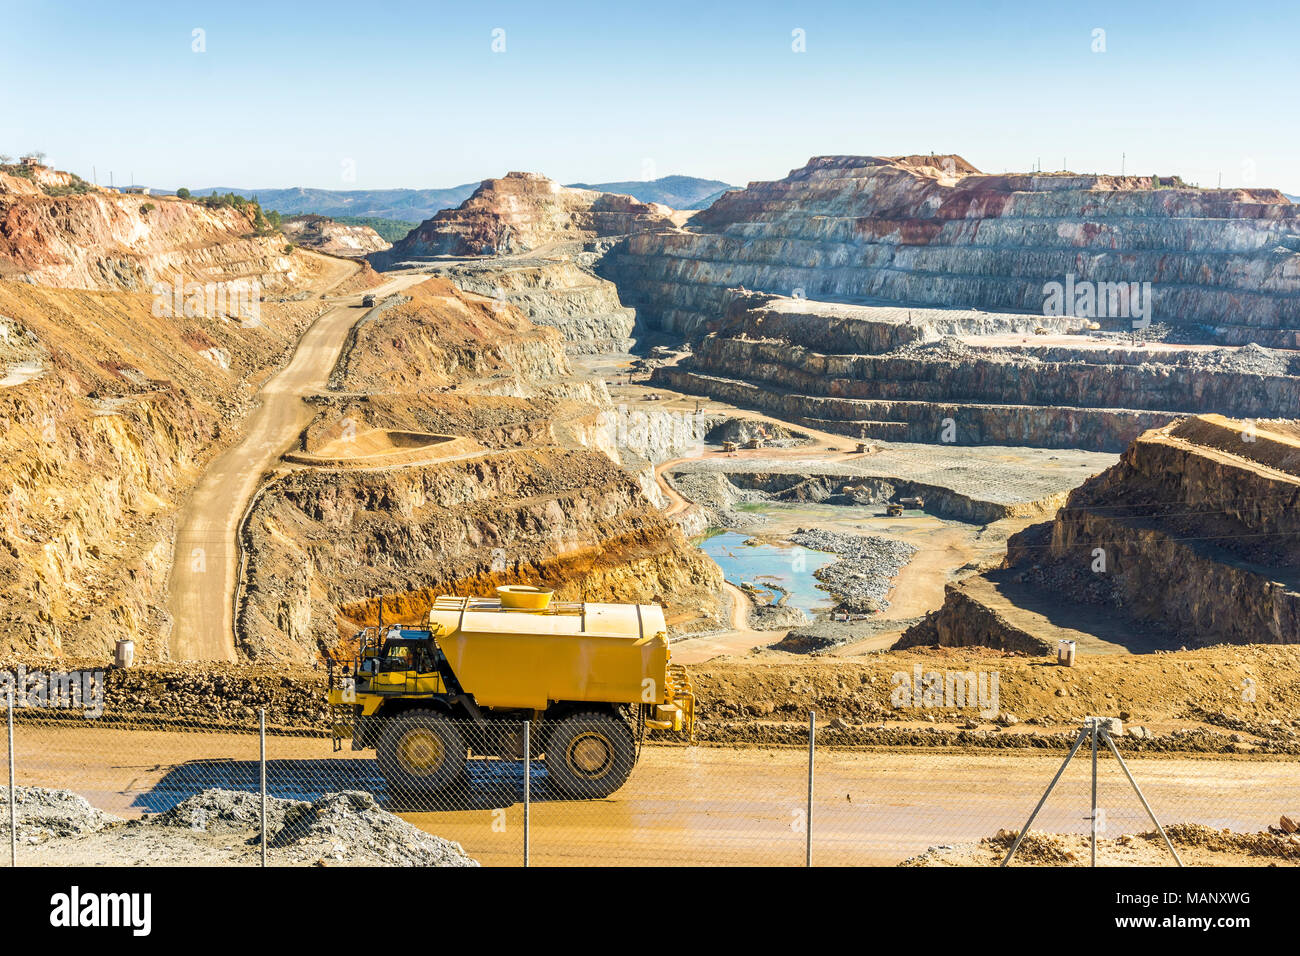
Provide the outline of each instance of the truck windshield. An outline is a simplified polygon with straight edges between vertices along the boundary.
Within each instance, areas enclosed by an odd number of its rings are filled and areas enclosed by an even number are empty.
[[[435,670],[431,642],[425,641],[391,640],[384,645],[381,667],[386,670],[413,670],[419,673],[431,673]]]

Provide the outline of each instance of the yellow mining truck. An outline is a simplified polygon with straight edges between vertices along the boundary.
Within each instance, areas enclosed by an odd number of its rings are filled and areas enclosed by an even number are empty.
[[[440,595],[428,615],[428,628],[368,628],[358,633],[358,652],[351,662],[331,661],[329,698],[336,750],[350,737],[352,750],[376,749],[378,765],[390,788],[400,791],[443,791],[463,780],[469,754],[519,760],[523,755],[523,720],[530,721],[530,756],[543,759],[551,787],[576,798],[604,797],[621,787],[631,773],[647,729],[693,732],[695,695],[684,667],[672,664],[663,609],[655,604],[552,603],[549,592],[527,586],[499,587],[497,599]]]

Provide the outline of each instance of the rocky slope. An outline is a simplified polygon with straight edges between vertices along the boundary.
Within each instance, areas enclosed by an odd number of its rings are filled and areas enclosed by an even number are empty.
[[[85,192],[61,192],[71,186],[41,185],[18,176],[0,173],[0,279],[68,288],[137,291],[150,290],[157,282],[168,288],[175,282],[222,283],[258,283],[263,291],[287,290],[297,284],[299,262],[287,253],[283,236],[255,234],[253,207],[213,206],[167,197],[122,194],[91,186]]]
[[[679,532],[645,498],[633,478],[607,458],[593,452],[533,449],[489,454],[431,465],[370,473],[296,472],[271,485],[250,519],[249,589],[240,628],[243,650],[248,657],[310,660],[361,621],[378,619],[374,598],[385,597],[385,619],[420,623],[438,593],[489,593],[496,584],[526,582],[552,585],[564,598],[594,600],[664,600],[670,612],[706,601],[718,586],[715,568],[687,547]]]
[[[54,655],[85,653],[104,659],[118,638],[136,639],[142,656],[153,654],[163,625],[166,576],[171,560],[171,526],[176,506],[193,485],[205,463],[229,440],[248,411],[258,383],[290,350],[302,330],[323,307],[314,299],[264,303],[257,325],[214,317],[158,316],[149,294],[61,289],[0,280],[0,472],[7,490],[0,522],[0,648]],[[320,260],[295,255],[294,274],[316,276]]]
[[[1046,650],[1054,638],[1077,640],[1082,650],[1103,652],[1116,647],[1140,650],[1221,643],[1300,643],[1300,552],[1296,506],[1300,501],[1300,425],[1293,421],[1245,422],[1203,415],[1149,431],[1132,443],[1118,464],[1076,489],[1053,521],[1033,526],[1010,539],[1004,569],[950,585],[944,606],[904,636],[900,646],[978,644],[1034,652]]]
[[[1189,413],[1217,412],[1246,417],[1268,417],[1300,411],[1300,360],[1295,353],[1252,346],[1211,350],[1153,345],[1137,350],[1121,339],[1015,336],[1015,314],[832,305],[756,294],[736,295],[686,362],[657,369],[652,380],[670,387],[770,412],[792,421],[860,437],[961,444],[997,444],[1120,451],[1142,432]]]
[[[432,278],[355,327],[331,379],[332,395],[319,399],[320,413],[304,438],[309,448],[327,437],[334,448],[344,430],[405,429],[474,439],[461,454],[379,470],[324,467],[291,470],[269,484],[250,513],[243,535],[248,564],[237,629],[241,653],[249,658],[311,661],[362,622],[378,620],[378,599],[385,603],[385,619],[418,623],[438,593],[487,593],[499,583],[546,582],[568,599],[663,600],[675,625],[718,614],[719,569],[687,544],[676,525],[661,515],[642,490],[644,484],[617,463],[620,432],[603,421],[609,403],[603,385],[580,380],[569,367],[559,332],[534,325],[511,305],[459,291],[445,279]]]
[[[449,281],[433,277],[410,290],[401,300],[390,300],[383,308],[355,326],[329,382],[332,389],[350,392],[381,393],[418,393],[459,388],[479,393],[523,397],[545,394],[598,401],[606,399],[602,387],[572,381],[560,335],[553,329],[534,326],[521,312],[505,303],[459,292]]]
[[[1300,208],[1272,189],[1200,190],[1157,184],[1150,178],[1063,174],[982,174],[957,156],[891,157],[822,156],[777,182],[753,182],[744,190],[727,193],[692,220],[690,230],[662,229],[633,235],[604,263],[604,274],[618,283],[621,297],[650,323],[692,334],[721,315],[728,289],[739,287],[829,301],[878,301],[1043,314],[1047,282],[1152,282],[1153,317],[1200,341],[1296,347],[1300,328]],[[1128,319],[1111,319],[1109,325],[1127,327]]]
[[[461,262],[433,269],[464,291],[480,294],[515,306],[535,324],[560,330],[570,353],[592,353],[628,351],[633,345],[636,322],[635,311],[622,305],[614,284],[598,277],[587,267],[591,255],[558,253],[554,256]]]
[[[536,173],[512,172],[500,179],[487,179],[471,197],[454,210],[442,210],[423,223],[388,254],[387,261],[429,256],[466,256],[528,251],[555,241],[582,241],[641,232],[670,225],[672,210],[654,203],[643,203],[629,196],[565,187]]]
[[[388,249],[392,246],[370,227],[359,225],[346,225],[322,216],[304,215],[282,220],[281,229],[286,238],[297,244],[321,253],[352,258],[363,258],[372,253]]]

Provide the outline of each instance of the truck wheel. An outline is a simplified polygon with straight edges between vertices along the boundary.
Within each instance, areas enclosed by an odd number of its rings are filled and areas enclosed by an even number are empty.
[[[577,798],[603,798],[618,790],[630,776],[636,757],[635,742],[631,727],[623,720],[611,715],[588,711],[577,713],[558,719],[547,736],[545,763],[549,780],[562,792]]]
[[[461,779],[466,766],[467,748],[462,731],[455,721],[431,711],[407,711],[387,721],[377,746],[378,767],[390,790],[398,793],[443,790]]]

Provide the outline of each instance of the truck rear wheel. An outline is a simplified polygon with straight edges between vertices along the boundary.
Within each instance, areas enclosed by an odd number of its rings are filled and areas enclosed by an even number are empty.
[[[630,776],[636,758],[635,739],[628,723],[612,715],[587,711],[569,715],[556,721],[547,736],[545,763],[549,780],[562,792],[577,798],[603,798],[618,790]]]
[[[467,758],[467,749],[463,733],[457,722],[434,712],[425,710],[404,712],[387,721],[377,746],[378,765],[391,793],[435,791],[445,789],[460,780],[464,772]]]

